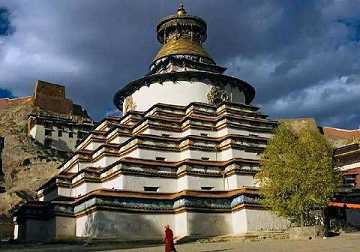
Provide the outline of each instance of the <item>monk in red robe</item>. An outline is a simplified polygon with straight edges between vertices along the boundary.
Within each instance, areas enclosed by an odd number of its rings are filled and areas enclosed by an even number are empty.
[[[165,247],[165,252],[176,252],[174,244],[173,235],[173,234],[172,230],[171,230],[169,225],[165,225],[165,235],[164,239]]]

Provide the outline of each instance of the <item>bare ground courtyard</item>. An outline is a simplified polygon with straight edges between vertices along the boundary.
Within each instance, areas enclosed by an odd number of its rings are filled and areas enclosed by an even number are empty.
[[[180,252],[260,252],[317,252],[333,252],[337,251],[352,252],[356,252],[360,251],[360,233],[354,233],[352,234],[346,234],[336,237],[325,239],[319,239],[307,241],[279,240],[271,240],[249,241],[237,240],[222,242],[195,242],[177,245],[177,251]],[[47,244],[43,245],[39,244],[17,245],[0,245],[0,251],[23,251],[28,252],[57,251],[74,251],[78,252],[83,251],[134,252],[138,251],[145,252],[160,252],[165,250],[162,245],[151,245],[145,246],[137,243],[129,245],[119,244],[94,244],[90,245],[68,244]]]

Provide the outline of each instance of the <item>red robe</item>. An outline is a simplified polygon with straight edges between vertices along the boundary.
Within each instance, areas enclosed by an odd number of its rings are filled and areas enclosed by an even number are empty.
[[[168,252],[175,251],[174,243],[173,238],[173,233],[171,229],[170,228],[166,228],[165,231],[165,236],[164,240],[165,244],[165,252]]]

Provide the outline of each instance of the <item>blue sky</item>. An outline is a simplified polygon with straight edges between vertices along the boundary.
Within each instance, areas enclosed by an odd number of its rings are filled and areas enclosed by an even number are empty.
[[[184,0],[188,13],[202,17],[208,24],[208,39],[205,46],[218,65],[228,67],[227,74],[233,75],[250,83],[256,88],[256,97],[254,103],[272,118],[314,117],[320,125],[350,128],[358,128],[360,124],[359,102],[360,96],[360,0],[337,1],[333,0],[271,0],[228,0],[224,1],[212,0]],[[91,115],[97,119],[114,110],[112,98],[116,91],[130,81],[143,76],[160,46],[156,39],[155,27],[160,18],[174,13],[179,1],[157,0],[109,0],[105,1],[91,0],[66,0],[58,1],[36,0],[0,0],[0,6],[4,11],[0,18],[0,89],[9,91],[16,96],[31,95],[36,80],[40,79],[66,85],[68,94],[75,102],[85,105]]]

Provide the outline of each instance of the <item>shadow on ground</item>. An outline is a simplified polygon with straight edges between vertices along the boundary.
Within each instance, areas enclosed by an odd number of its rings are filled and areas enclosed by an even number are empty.
[[[128,242],[100,241],[91,241],[89,242],[72,242],[42,243],[20,243],[20,244],[8,242],[0,242],[0,251],[3,252],[7,251],[11,252],[20,251],[43,252],[48,251],[75,251],[79,252],[92,251],[107,251],[114,250],[147,248],[154,247],[162,245],[161,241],[148,241],[144,242],[140,241],[132,242]]]

